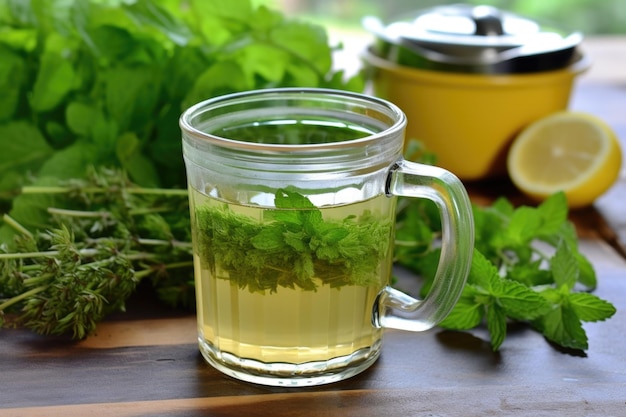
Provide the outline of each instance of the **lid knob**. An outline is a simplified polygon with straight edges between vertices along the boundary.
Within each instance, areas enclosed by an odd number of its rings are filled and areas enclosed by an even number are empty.
[[[472,8],[470,17],[475,22],[475,35],[484,36],[499,36],[504,34],[502,23],[502,15],[498,9],[490,6],[486,6],[477,6]]]

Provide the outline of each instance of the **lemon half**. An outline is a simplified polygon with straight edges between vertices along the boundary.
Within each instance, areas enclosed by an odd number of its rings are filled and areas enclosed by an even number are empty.
[[[512,182],[523,192],[535,200],[541,201],[560,190],[565,193],[570,207],[575,208],[589,205],[615,182],[620,173],[622,154],[617,136],[607,123],[595,116],[582,112],[562,111],[538,120],[524,129],[513,142],[507,158],[507,169]]]

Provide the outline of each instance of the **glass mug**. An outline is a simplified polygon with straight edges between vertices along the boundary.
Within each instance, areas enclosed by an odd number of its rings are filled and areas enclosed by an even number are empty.
[[[206,100],[186,110],[180,118],[184,156],[189,187],[197,305],[199,348],[206,361],[223,373],[245,381],[274,386],[310,386],[338,381],[358,374],[375,362],[380,353],[384,328],[425,331],[444,319],[458,299],[468,274],[473,246],[473,221],[471,207],[465,188],[453,174],[440,168],[405,161],[402,157],[406,117],[398,107],[384,100],[360,94],[336,90],[279,88],[237,93]],[[434,201],[442,214],[442,251],[433,287],[423,301],[415,299],[389,286],[392,267],[396,196],[425,198]]]

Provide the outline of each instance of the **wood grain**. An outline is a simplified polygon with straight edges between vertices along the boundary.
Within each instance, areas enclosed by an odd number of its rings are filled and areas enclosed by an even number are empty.
[[[575,416],[623,416],[626,406],[620,399],[622,393],[617,392],[613,386],[606,384],[603,395],[599,398],[592,393],[585,398],[580,397],[565,386],[553,388],[543,396],[538,396],[534,388],[511,385],[492,387],[483,387],[479,393],[473,388],[442,388],[420,392],[405,389],[387,390],[361,390],[332,392],[292,393],[206,398],[148,401],[128,403],[103,403],[99,404],[50,407],[45,408],[45,417],[83,417],[87,415],[96,415],[102,417],[210,416],[221,417],[262,416],[283,417],[312,417],[335,416],[347,417],[414,416],[432,417],[437,416],[457,416],[472,417],[497,416],[501,417],[526,415],[536,417]],[[40,407],[9,410],[0,410],[0,416],[41,416],[43,411]]]
[[[141,346],[153,345],[192,344],[197,342],[197,327],[194,315],[187,315],[179,318],[168,318],[152,320],[119,321],[105,322],[99,325],[96,334],[82,341],[77,345],[83,348],[107,348]]]

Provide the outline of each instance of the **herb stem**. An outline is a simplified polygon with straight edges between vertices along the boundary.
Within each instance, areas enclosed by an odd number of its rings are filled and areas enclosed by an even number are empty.
[[[20,233],[30,238],[34,238],[31,232],[27,230],[27,229],[14,219],[7,214],[3,214],[3,221],[11,227]]]
[[[191,248],[192,244],[190,242],[178,241],[174,240],[150,239],[140,238],[136,240],[139,244],[149,246],[169,246],[174,247]]]
[[[28,287],[36,286],[40,286],[48,280],[53,277],[53,275],[49,273],[41,275],[40,275],[24,279],[23,284]]]
[[[158,269],[161,270],[177,269],[178,268],[193,267],[193,261],[182,261],[180,262],[175,262],[168,264],[163,265],[159,265]],[[153,273],[158,268],[147,268],[140,271],[135,271],[135,277],[139,280]]]
[[[21,301],[39,293],[46,290],[49,286],[46,284],[29,290],[7,300],[0,305],[0,311],[3,311],[13,305]]]
[[[110,217],[112,213],[105,211],[90,211],[78,210],[64,209],[58,208],[50,207],[46,210],[51,214],[55,214],[65,216],[73,217],[96,218],[101,218]]]
[[[132,216],[138,216],[150,214],[161,213],[166,213],[172,211],[172,209],[167,207],[148,207],[150,208],[146,208],[132,209],[128,211],[128,214]]]
[[[80,191],[86,194],[99,194],[110,193],[116,190],[123,190],[128,193],[132,194],[151,195],[178,196],[187,196],[189,192],[185,189],[177,189],[133,187],[124,188],[88,187],[80,188]],[[77,188],[61,186],[26,186],[22,188],[22,194],[66,194],[76,191]]]
[[[47,257],[54,257],[59,255],[61,253],[58,251],[44,251],[40,252],[35,252],[13,253],[0,253],[0,260],[26,259],[32,258]],[[92,256],[98,253],[98,250],[94,249],[82,249],[77,252],[81,255],[86,256]]]
[[[410,241],[394,240],[395,246],[410,247],[415,247],[424,246],[424,243],[417,241]]]

